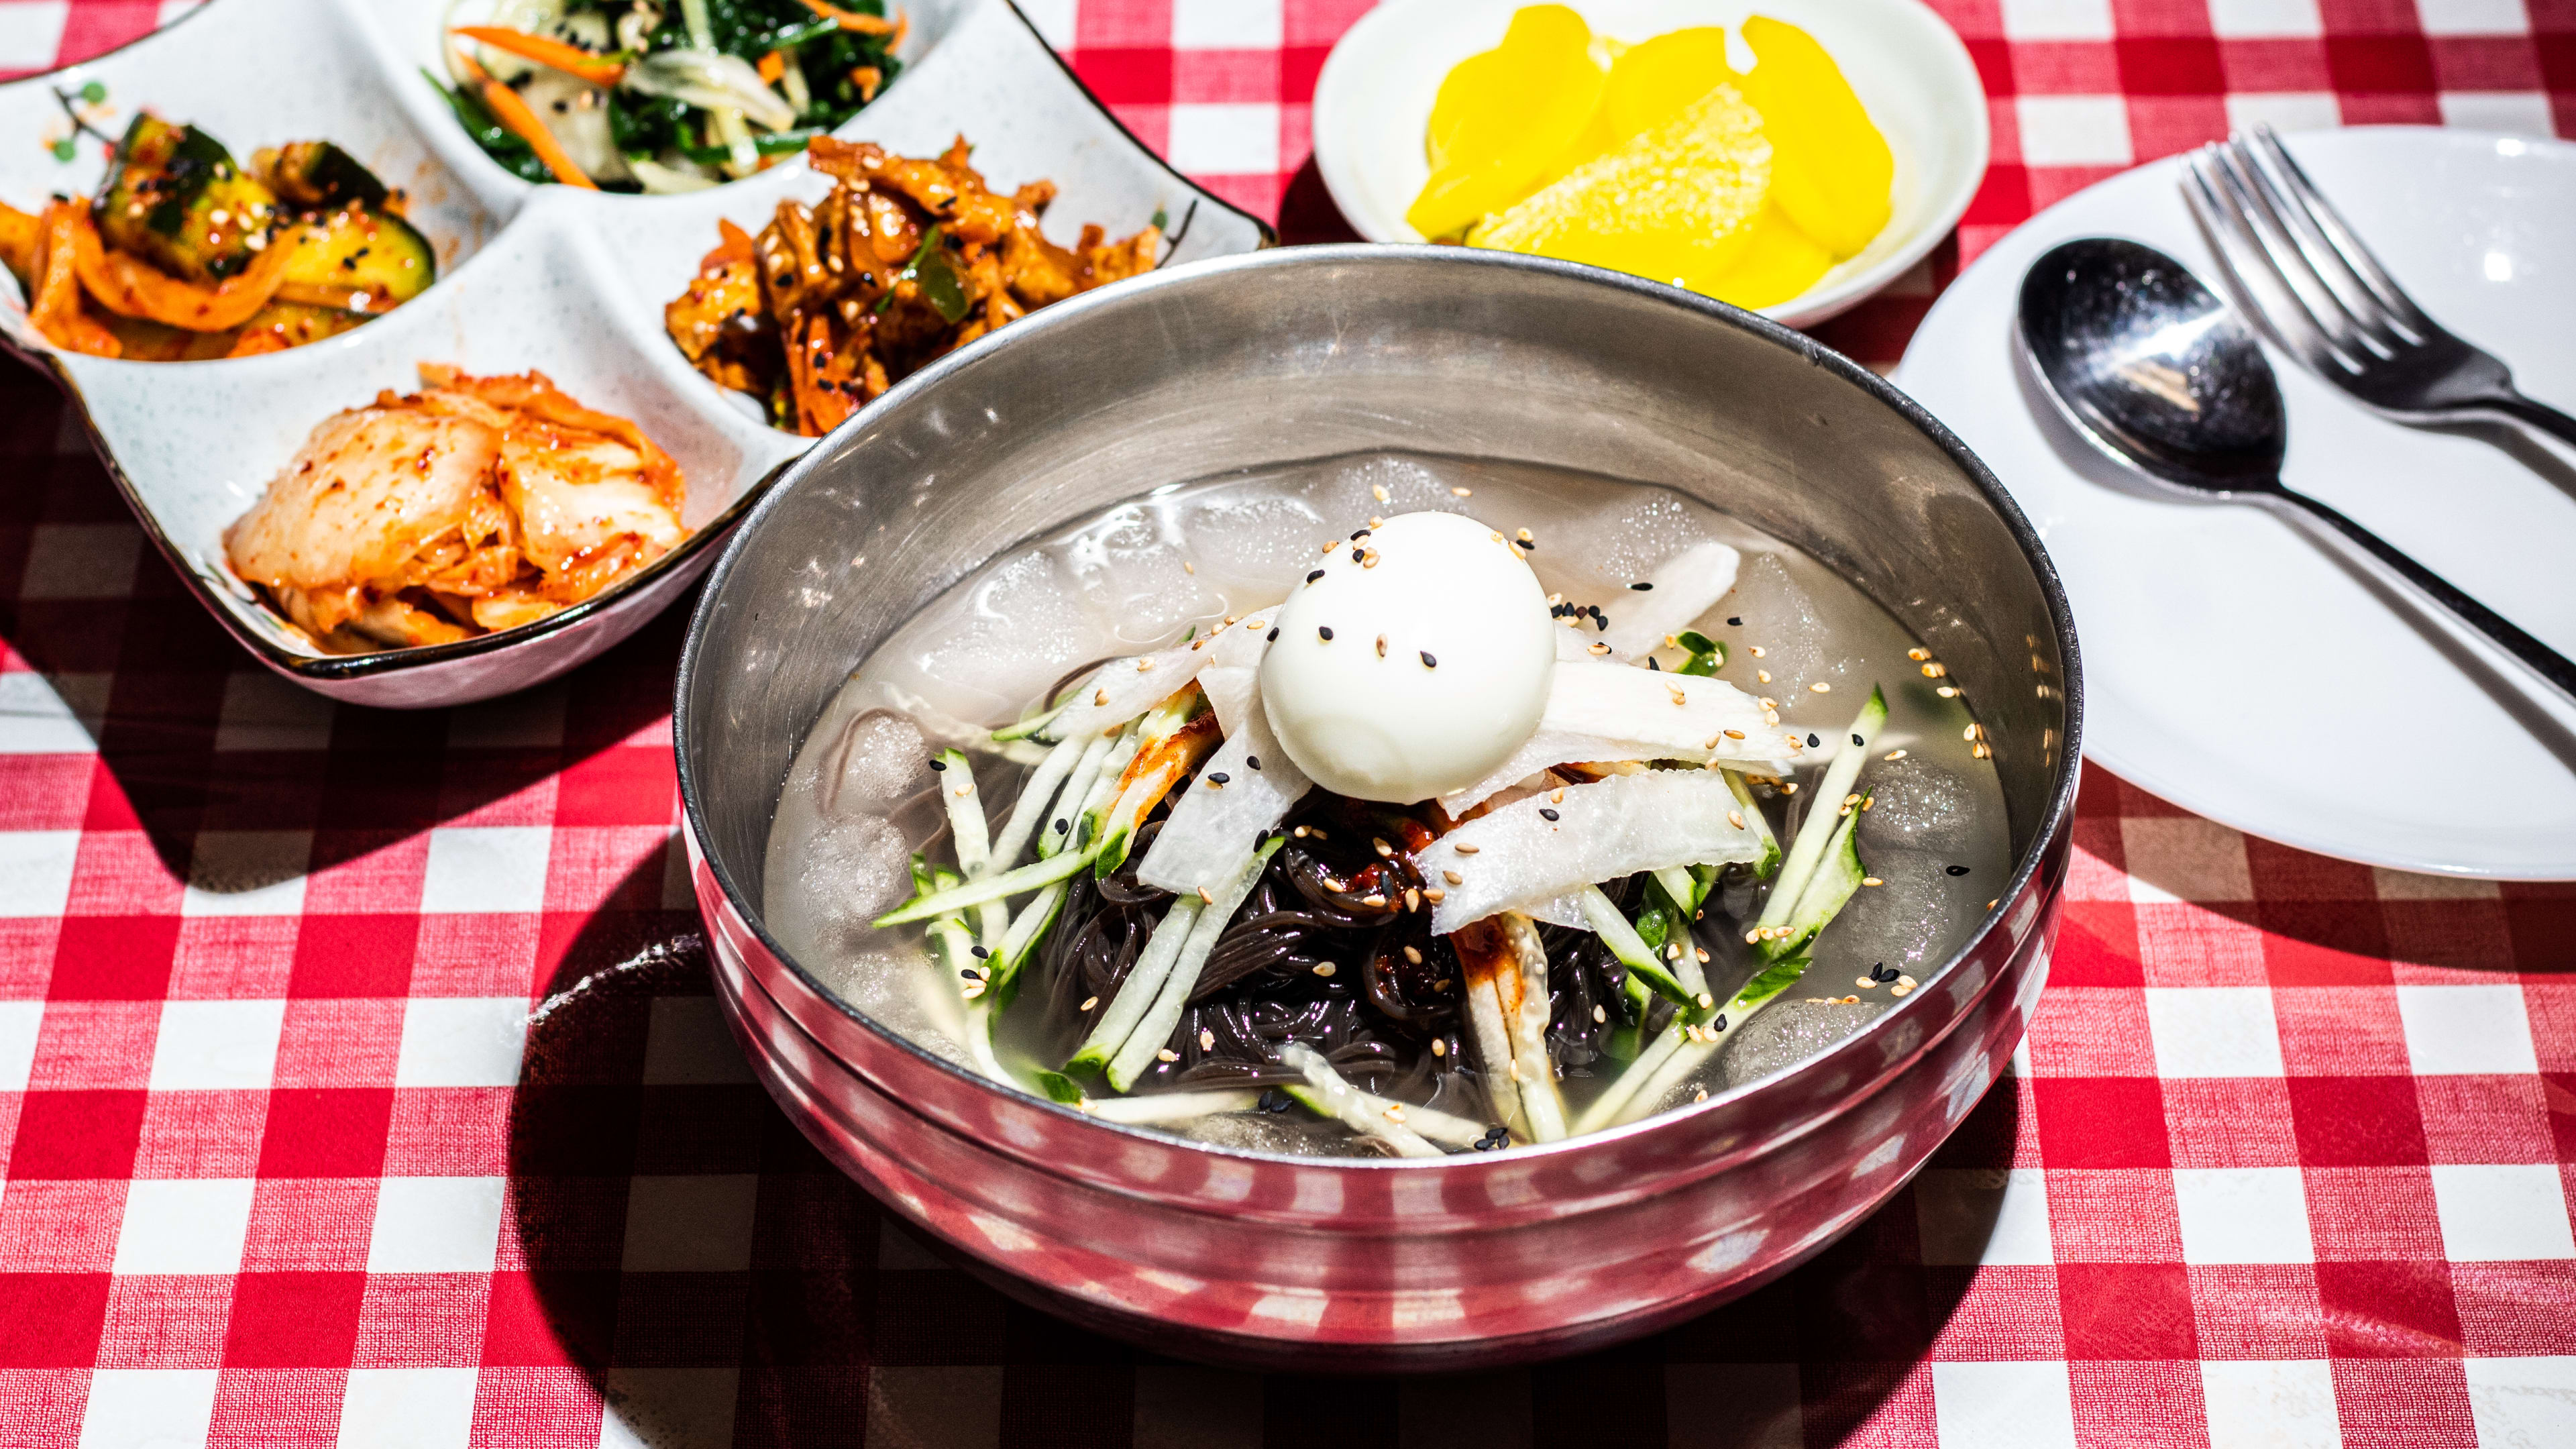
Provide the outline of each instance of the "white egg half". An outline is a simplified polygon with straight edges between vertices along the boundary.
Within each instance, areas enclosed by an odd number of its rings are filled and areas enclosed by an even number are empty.
[[[1356,798],[1408,804],[1471,784],[1501,765],[1534,731],[1545,708],[1556,663],[1556,642],[1545,591],[1509,536],[1464,515],[1426,512],[1402,515],[1317,557],[1315,571],[1275,613],[1278,632],[1260,667],[1261,698],[1272,729],[1295,764],[1325,789]]]

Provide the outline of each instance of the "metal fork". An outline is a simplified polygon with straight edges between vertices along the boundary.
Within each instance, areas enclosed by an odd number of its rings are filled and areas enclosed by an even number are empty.
[[[2213,240],[2220,264],[2278,341],[2311,371],[2382,415],[2413,424],[2495,420],[2515,422],[2576,446],[2576,418],[2517,392],[2504,362],[2439,326],[2406,295],[2285,149],[2268,125],[2259,124],[2192,155],[2185,197]]]

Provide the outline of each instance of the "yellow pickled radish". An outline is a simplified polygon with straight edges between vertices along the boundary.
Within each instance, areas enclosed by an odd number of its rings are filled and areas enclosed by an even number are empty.
[[[1684,29],[1660,35],[1623,50],[1610,69],[1601,110],[1614,145],[1665,123],[1720,82],[1739,82],[1728,61],[1724,28],[1712,26]]]
[[[1522,197],[1581,139],[1598,109],[1607,74],[1591,55],[1591,31],[1578,14],[1563,5],[1537,5],[1516,11],[1502,45],[1453,68],[1436,98],[1426,144],[1433,171],[1406,218],[1425,237],[1449,236]]]
[[[1745,246],[1731,268],[1706,289],[1709,295],[1752,311],[1775,305],[1803,294],[1834,265],[1835,257],[1791,222],[1776,204],[1766,205],[1753,225]]]
[[[1470,232],[1470,244],[1588,263],[1704,291],[1734,266],[1749,240],[1769,184],[1770,148],[1763,137],[1760,119],[1732,84],[1720,83],[1670,120],[1593,159]]]
[[[1830,55],[1802,29],[1758,15],[1744,21],[1743,32],[1758,62],[1746,79],[1747,94],[1761,115],[1777,159],[1772,180],[1774,201],[1795,226],[1838,260],[1858,254],[1886,225],[1892,212],[1893,155]]]

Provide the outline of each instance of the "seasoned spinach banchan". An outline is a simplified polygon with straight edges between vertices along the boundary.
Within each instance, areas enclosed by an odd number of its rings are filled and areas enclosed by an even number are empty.
[[[790,952],[860,1010],[927,1048],[1007,1084],[1106,1118],[1232,1146],[1301,1153],[1427,1156],[1556,1140],[1627,1123],[1778,1069],[1861,1026],[1949,957],[2004,888],[2009,840],[1990,744],[1935,651],[1815,559],[1669,489],[1529,466],[1375,453],[1169,486],[994,559],[895,633],[823,710],[786,780],[768,848],[766,921]]]

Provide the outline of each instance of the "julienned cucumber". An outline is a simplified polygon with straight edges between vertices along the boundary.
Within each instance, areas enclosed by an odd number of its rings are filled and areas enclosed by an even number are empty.
[[[1858,890],[1866,872],[1857,853],[1856,826],[1862,812],[1857,804],[1843,813],[1827,844],[1825,861],[1810,877],[1783,926],[1787,935],[1767,936],[1755,945],[1756,954],[1767,960],[1780,960],[1801,953]]]
[[[1785,924],[1817,867],[1821,864],[1838,817],[1834,813],[1855,782],[1871,744],[1886,724],[1887,710],[1882,692],[1874,685],[1872,694],[1844,736],[1844,747],[1839,749],[1816,788],[1805,819],[1791,844],[1757,926],[1767,930]]]

